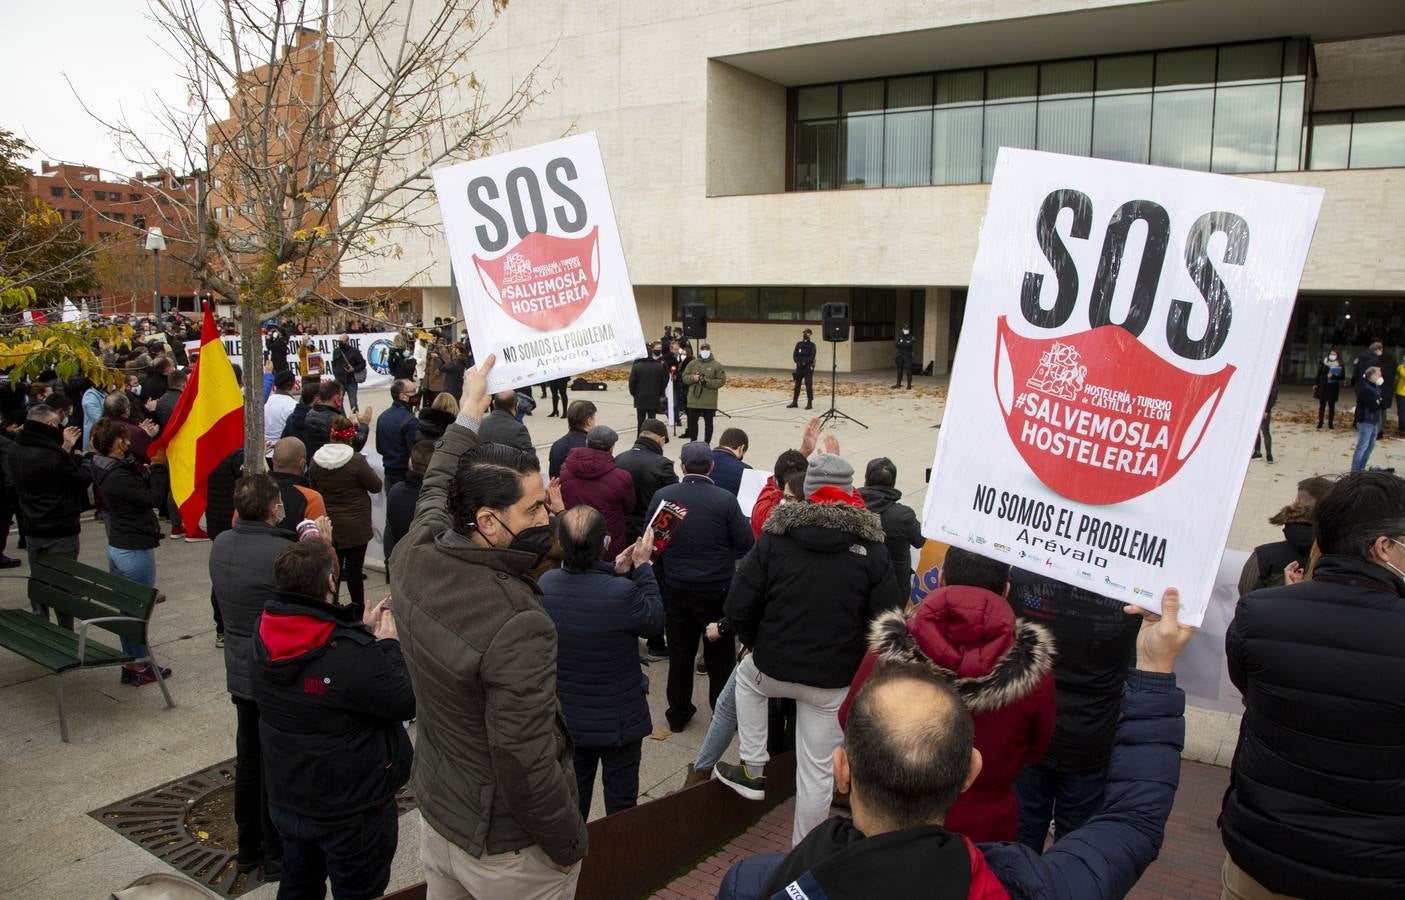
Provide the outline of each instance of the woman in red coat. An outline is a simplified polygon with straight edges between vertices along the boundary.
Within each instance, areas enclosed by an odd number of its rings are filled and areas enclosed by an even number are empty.
[[[1043,627],[1016,618],[1007,600],[1009,566],[952,547],[943,562],[940,585],[906,621],[897,611],[877,617],[871,628],[870,646],[838,715],[842,726],[857,690],[877,666],[890,661],[928,665],[951,678],[973,715],[975,731],[974,745],[983,760],[978,778],[949,811],[943,826],[978,843],[1016,840],[1019,808],[1013,786],[1023,766],[1039,762],[1046,750],[1055,724],[1055,694],[1052,667],[1053,639]]]

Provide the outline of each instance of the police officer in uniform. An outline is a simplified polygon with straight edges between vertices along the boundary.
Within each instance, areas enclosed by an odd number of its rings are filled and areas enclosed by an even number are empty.
[[[896,340],[896,353],[895,357],[896,371],[895,383],[892,388],[901,388],[904,375],[906,375],[908,389],[912,389],[913,345],[913,340],[909,325],[904,325]]]
[[[802,338],[795,346],[793,353],[793,360],[795,367],[793,374],[794,386],[793,400],[786,408],[797,408],[802,381],[806,390],[807,398],[806,409],[811,409],[813,402],[813,377],[817,351],[815,344],[811,341],[812,329],[806,328],[803,332]]]

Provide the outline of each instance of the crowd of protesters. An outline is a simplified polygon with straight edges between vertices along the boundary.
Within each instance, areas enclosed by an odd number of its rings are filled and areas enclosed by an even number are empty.
[[[1185,707],[1172,666],[1194,630],[1178,624],[1179,594],[1168,589],[1159,616],[951,546],[935,589],[913,604],[911,550],[924,544],[917,514],[903,500],[891,458],[852,461],[814,419],[776,456],[752,509],[737,502],[756,451],[743,428],[711,432],[726,371],[710,351],[668,331],[629,372],[637,438],[627,447],[596,405],[546,383],[565,431],[541,460],[524,420],[534,391],[485,392],[491,357],[475,368],[468,347],[437,322],[421,367],[405,342],[380,417],[355,387],[367,360],[340,340],[322,380],[299,368],[295,322],[269,326],[265,413],[267,474],[244,475],[241,449],[210,473],[205,523],[180,521],[163,452],[150,453],[186,387],[185,337],[174,323],[139,322],[132,348],[101,348],[128,377],[110,393],[80,380],[1,386],[0,568],[23,564],[2,554],[15,515],[28,553],[78,557],[81,518],[90,510],[104,522],[110,572],[155,587],[162,539],[209,540],[213,614],[235,716],[237,868],[280,882],[280,898],[380,896],[400,839],[395,793],[410,780],[424,820],[419,850],[429,897],[572,897],[590,843],[586,826],[598,777],[608,815],[637,805],[643,741],[655,729],[646,695],[662,686],[669,730],[706,732],[681,788],[714,779],[747,799],[763,799],[771,756],[794,749],[797,791],[789,854],[743,860],[723,880],[722,898],[911,896],[1124,897],[1160,850],[1178,779]],[[1405,482],[1361,462],[1339,479],[1309,478],[1275,519],[1286,538],[1252,553],[1227,643],[1230,673],[1246,709],[1221,818],[1225,898],[1405,896]],[[1359,367],[1357,457],[1368,456],[1385,407],[1379,361]],[[386,492],[384,547],[391,597],[368,600],[363,566],[373,536],[371,496]],[[121,683],[135,687],[173,676],[125,640]],[[684,417],[688,431],[675,463],[663,450]],[[699,724],[693,680],[704,677],[710,714]],[[667,659],[667,677],[650,682],[648,664]],[[383,476],[364,455],[373,439]]]

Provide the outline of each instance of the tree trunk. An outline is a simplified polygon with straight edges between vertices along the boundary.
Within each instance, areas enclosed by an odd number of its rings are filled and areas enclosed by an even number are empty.
[[[243,471],[247,475],[266,472],[264,453],[263,354],[260,320],[253,309],[244,309],[239,318],[239,325],[242,349],[241,360],[243,371],[244,423],[245,430]]]

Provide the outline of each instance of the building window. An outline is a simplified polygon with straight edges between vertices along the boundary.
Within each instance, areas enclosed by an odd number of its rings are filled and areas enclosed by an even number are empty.
[[[107,198],[107,192],[100,190],[94,190],[94,199],[98,201],[105,201]]]
[[[1299,38],[954,71],[794,88],[791,94],[791,176],[793,190],[974,183],[991,180],[999,148],[1005,146],[1217,172],[1290,171],[1300,169],[1308,44]]]
[[[700,303],[707,307],[709,320],[724,322],[821,322],[823,305],[830,303],[846,303],[850,305],[855,341],[889,340],[895,337],[896,290],[884,288],[860,288],[821,286],[719,286],[715,287],[676,287],[673,291],[673,320],[682,323],[684,305]]]
[[[50,193],[52,198],[62,198],[64,195],[64,188],[56,186],[50,186]]]
[[[78,209],[70,210],[70,220],[76,222],[81,221],[83,213],[83,211]]]
[[[144,215],[133,215],[133,224],[135,228],[144,230],[146,227],[146,219]]]
[[[111,220],[119,223],[125,223],[125,213],[112,213],[108,216]]]
[[[70,187],[68,190],[70,198],[81,198],[82,194],[80,190],[75,188]]]
[[[139,202],[141,199],[141,195],[132,193],[128,195],[128,200],[131,202]]]
[[[1396,167],[1405,166],[1405,107],[1321,113],[1312,115],[1309,148],[1309,169],[1330,169]]]
[[[856,342],[895,340],[896,290],[891,288],[871,288],[857,287],[852,290],[850,309],[852,339]]]

